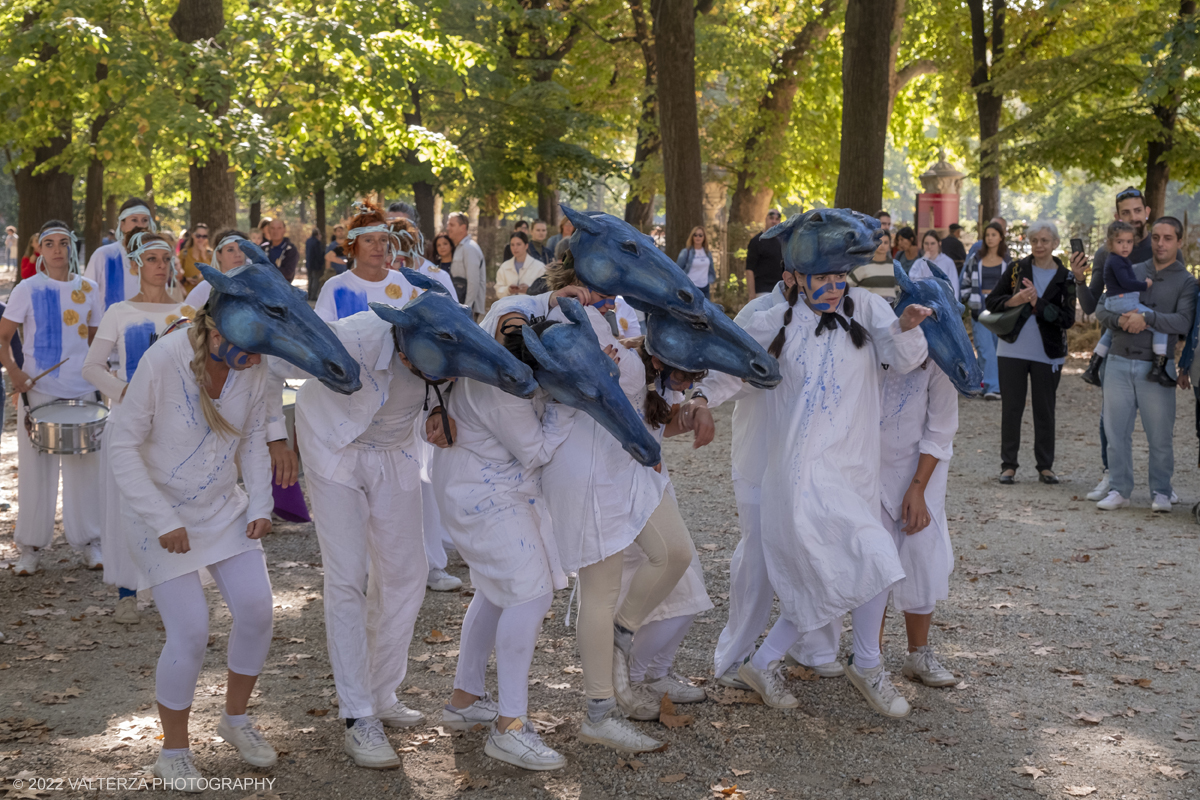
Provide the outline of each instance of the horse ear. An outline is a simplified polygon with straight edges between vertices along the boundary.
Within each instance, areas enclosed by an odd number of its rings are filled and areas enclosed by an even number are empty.
[[[395,326],[403,329],[407,327],[410,321],[410,315],[403,310],[399,308],[376,302],[372,302],[368,304],[373,312],[382,319]]]
[[[238,242],[239,247],[250,262],[270,266],[274,266],[263,250],[257,244],[245,239],[243,239]]]
[[[603,231],[601,226],[591,217],[584,213],[578,212],[564,203],[559,205],[565,215],[572,223],[576,229],[592,235],[602,235]]]
[[[558,304],[567,320],[573,323],[585,326],[590,329],[590,324],[585,311],[582,306],[575,298],[569,297],[560,297]]]
[[[894,274],[897,286],[903,293],[910,294],[914,294],[916,289],[915,284],[906,271],[898,264],[894,264]]]
[[[414,287],[423,291],[439,293],[449,296],[449,291],[439,282],[431,279],[419,272],[410,268],[402,267],[400,271],[404,278]]]
[[[540,366],[552,372],[561,374],[565,371],[544,345],[536,332],[532,330],[531,326],[526,325],[521,327],[522,336],[527,349]]]
[[[214,292],[232,296],[246,296],[252,294],[251,290],[234,277],[223,273],[207,264],[196,264],[202,275],[212,288]]]

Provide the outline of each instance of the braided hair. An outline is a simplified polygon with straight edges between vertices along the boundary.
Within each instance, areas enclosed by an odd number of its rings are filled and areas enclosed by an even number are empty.
[[[822,312],[817,330],[818,336],[824,328],[840,324],[848,330],[852,342],[857,349],[864,347],[870,338],[869,332],[853,317],[855,306],[854,301],[847,291],[843,296],[841,306],[845,313],[845,319],[835,311]],[[788,288],[786,296],[788,307],[785,312],[781,328],[768,348],[768,353],[776,358],[780,357],[786,338],[786,329],[793,319],[793,309],[799,297],[799,282],[798,280]]]
[[[654,430],[671,422],[675,414],[675,410],[660,393],[657,387],[664,372],[670,373],[672,368],[664,365],[663,369],[654,368],[653,356],[646,347],[644,336],[621,340],[622,345],[635,352],[640,357],[644,367],[647,392],[644,408],[645,422]],[[706,371],[692,373],[678,370],[690,378],[693,382],[706,376]]]

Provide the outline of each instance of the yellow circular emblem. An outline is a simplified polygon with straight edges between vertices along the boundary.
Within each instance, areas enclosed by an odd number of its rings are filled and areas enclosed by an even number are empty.
[[[441,270],[439,266],[430,264],[428,267],[428,271],[432,273],[433,272],[440,272]]]
[[[93,287],[91,283],[86,280],[82,282],[82,291],[85,293],[89,293],[92,291]]]
[[[138,275],[137,265],[131,263],[129,270],[129,275]]]
[[[417,298],[419,294],[418,290],[414,288],[412,291],[409,299],[411,300]]]
[[[66,325],[73,326],[80,322],[80,316],[74,309],[69,309],[63,312],[63,320]]]
[[[169,314],[165,319],[165,321],[168,326],[172,324],[180,319],[180,315],[176,314]]]
[[[196,311],[194,308],[188,305],[183,305],[180,310],[180,315],[185,318],[190,319],[194,318]]]
[[[628,320],[624,319],[619,319],[619,325],[622,331],[627,333],[629,326]]]
[[[402,295],[402,290],[400,286],[396,284],[389,284],[385,289],[385,293],[389,298],[396,299],[400,298]]]
[[[82,304],[86,302],[86,294],[81,290],[72,290],[71,296],[73,301],[78,304]]]
[[[80,324],[77,329],[80,336],[86,339],[88,335],[88,326],[85,324]]]

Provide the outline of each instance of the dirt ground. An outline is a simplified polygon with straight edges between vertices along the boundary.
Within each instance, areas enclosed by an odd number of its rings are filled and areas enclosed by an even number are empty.
[[[1200,745],[1200,614],[1196,594],[1200,530],[1189,509],[1200,497],[1190,394],[1179,393],[1175,487],[1183,501],[1171,515],[1151,515],[1145,483],[1145,441],[1135,445],[1139,484],[1134,509],[1105,514],[1083,499],[1100,475],[1097,427],[1100,393],[1079,381],[1080,362],[1072,361],[1059,391],[1058,487],[1036,483],[1026,416],[1024,466],[1014,487],[998,486],[999,403],[963,400],[948,505],[957,560],[949,601],[939,606],[932,642],[962,682],[952,689],[927,689],[893,676],[916,710],[904,721],[874,715],[845,679],[792,680],[801,708],[785,712],[737,701],[713,687],[708,702],[680,709],[695,721],[675,729],[642,722],[644,730],[670,743],[665,751],[628,760],[576,740],[582,709],[582,684],[573,634],[563,626],[569,591],[559,592],[541,636],[532,672],[531,712],[552,727],[546,742],[567,755],[569,766],[558,773],[527,773],[485,757],[481,732],[449,735],[436,727],[450,690],[467,592],[427,595],[417,627],[403,699],[429,716],[427,727],[390,734],[404,761],[403,770],[378,773],[354,767],[345,755],[324,637],[321,560],[312,525],[279,524],[265,543],[276,596],[275,641],[251,711],[282,756],[270,772],[251,769],[214,733],[222,701],[228,614],[213,591],[212,639],[193,714],[193,747],[206,777],[268,777],[260,789],[283,798],[484,797],[1000,798],[1089,796],[1095,798],[1195,798]],[[9,638],[0,648],[0,765],[9,797],[138,796],[132,791],[71,791],[68,780],[134,779],[146,773],[160,746],[153,700],[154,670],[164,633],[152,606],[140,625],[124,627],[110,621],[115,595],[60,539],[35,578],[14,576],[15,446],[10,415],[0,466],[0,486],[14,505],[0,520],[0,628]],[[715,609],[698,619],[679,652],[678,670],[711,684],[712,650],[727,613],[728,563],[739,537],[729,473],[729,409],[720,409],[718,441],[697,452],[681,440],[665,448],[686,519],[702,556]],[[888,623],[887,662],[898,673],[904,648],[903,627],[894,616]],[[64,781],[39,796],[11,788],[32,777]],[[253,789],[208,791],[213,798],[245,798]],[[466,580],[467,568],[454,556],[450,571]],[[435,629],[450,641],[426,644]]]

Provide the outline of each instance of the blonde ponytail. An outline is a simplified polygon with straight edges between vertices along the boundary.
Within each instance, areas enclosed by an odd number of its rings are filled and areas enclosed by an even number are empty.
[[[210,353],[209,349],[210,333],[217,329],[205,306],[197,311],[188,332],[194,352],[192,363],[193,375],[200,389],[199,400],[202,412],[207,424],[216,434],[225,438],[238,438],[242,434],[226,420],[217,409],[207,391],[210,383],[206,368]]]

